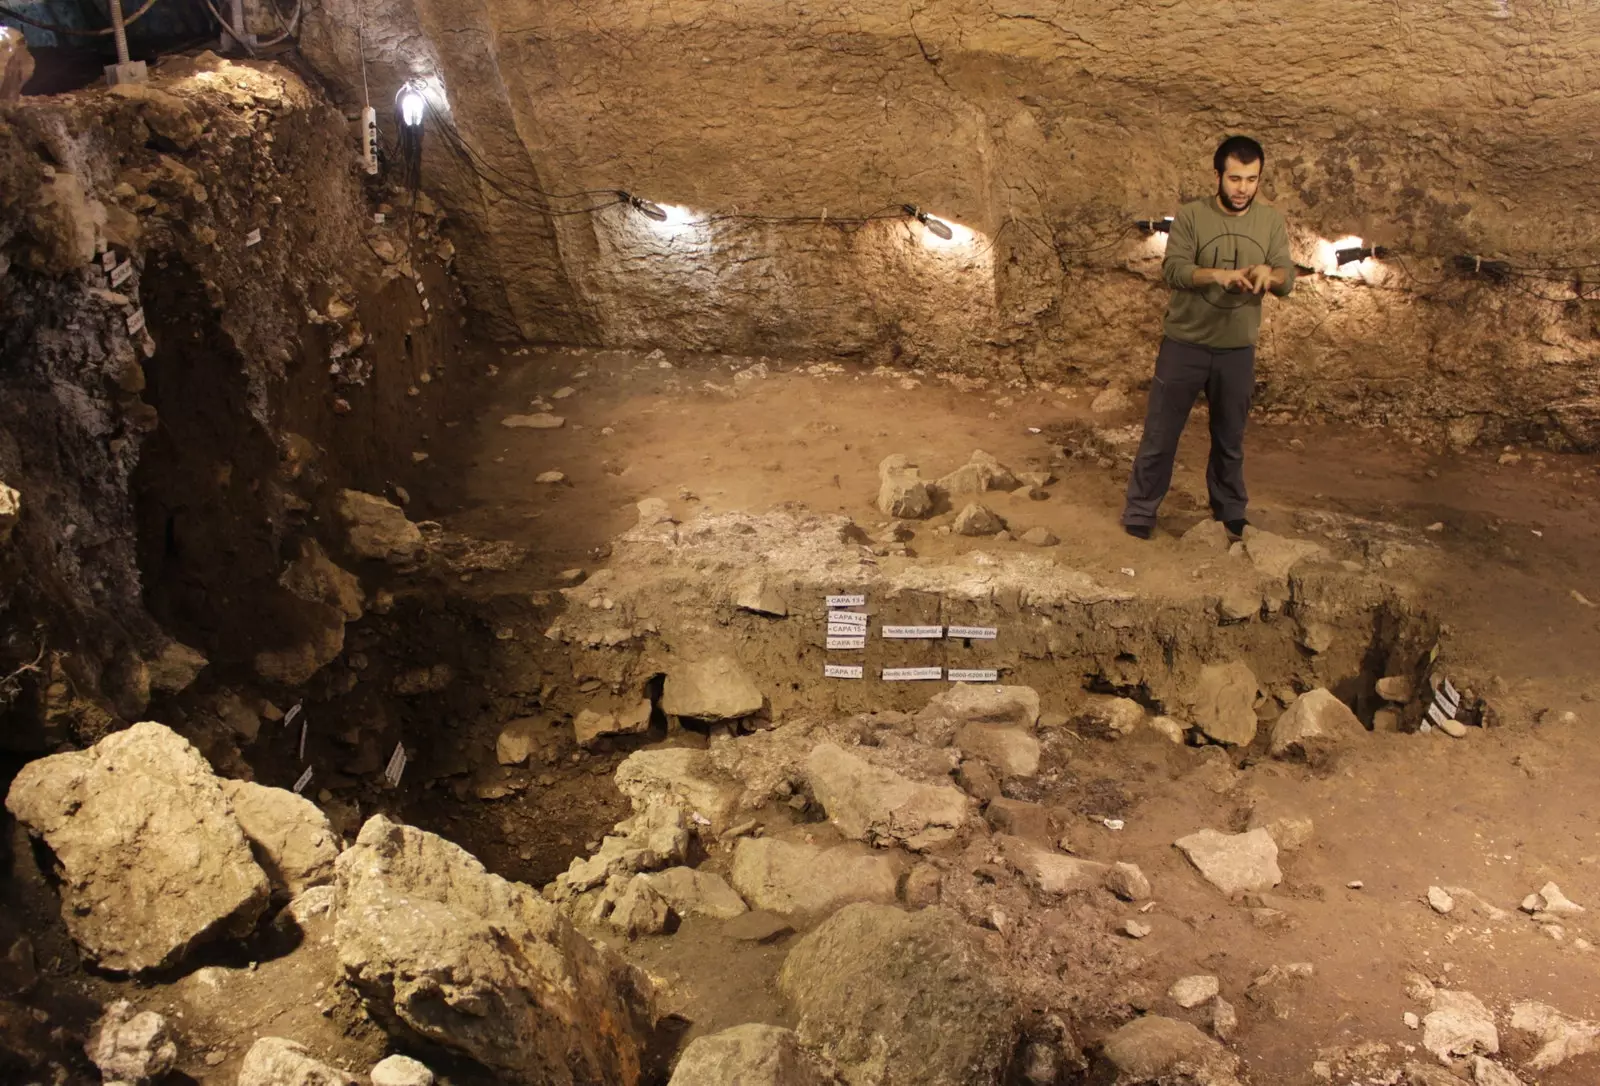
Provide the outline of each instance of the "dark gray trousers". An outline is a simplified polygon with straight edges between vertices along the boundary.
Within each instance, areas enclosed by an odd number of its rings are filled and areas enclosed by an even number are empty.
[[[1153,527],[1159,506],[1169,489],[1179,440],[1198,394],[1204,390],[1209,406],[1211,446],[1206,480],[1213,519],[1225,521],[1245,518],[1248,498],[1243,473],[1243,440],[1254,387],[1254,347],[1215,349],[1165,338],[1161,344],[1151,386],[1143,434],[1129,481],[1122,524]]]

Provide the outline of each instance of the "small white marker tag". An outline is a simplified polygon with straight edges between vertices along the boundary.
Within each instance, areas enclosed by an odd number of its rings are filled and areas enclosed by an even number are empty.
[[[383,224],[386,218],[385,214],[382,212],[375,212],[372,217],[375,224]]]
[[[403,744],[398,743],[388,762],[384,772],[385,778],[392,787],[398,785],[408,760]]]
[[[864,675],[864,669],[862,665],[825,664],[824,675],[828,678],[851,679],[861,679]]]
[[[131,278],[133,271],[132,261],[128,260],[114,268],[110,273],[109,280],[111,287],[116,288]]]
[[[126,323],[127,330],[130,335],[134,335],[141,331],[145,328],[146,323],[144,311],[141,307],[128,316]]]
[[[862,637],[866,636],[866,626],[829,622],[826,629],[827,636],[839,636]]]
[[[952,626],[947,629],[946,638],[954,639],[992,640],[997,638],[997,628],[966,626]]]
[[[297,794],[300,794],[313,778],[314,768],[308,766],[296,781],[292,787],[292,791]]]
[[[301,761],[305,761],[305,751],[307,740],[309,719],[302,719],[298,747],[298,756]]]
[[[289,726],[303,710],[303,701],[297,701],[288,711],[284,716],[283,721],[285,727]]]
[[[423,282],[419,277],[415,283],[416,292],[420,294],[424,293],[425,288]]]
[[[1458,705],[1461,699],[1460,695],[1447,678],[1443,680],[1441,689],[1449,701]]]
[[[997,682],[999,677],[997,669],[949,669],[945,677],[952,682]]]
[[[431,310],[431,303],[429,298],[425,297],[422,300],[422,306],[425,311]]]
[[[942,637],[944,633],[944,626],[886,626],[881,627],[881,633],[884,638],[893,639],[937,639]]]
[[[115,251],[108,248],[101,256],[101,262],[103,269],[108,271],[116,266],[117,258]]]
[[[910,668],[883,668],[881,677],[885,681],[901,681],[938,680],[943,677],[943,667],[914,667]]]
[[[1450,717],[1442,710],[1437,702],[1429,706],[1427,714],[1430,719],[1437,725],[1442,728],[1444,721]]]
[[[827,608],[843,608],[861,606],[866,604],[866,595],[828,595],[826,599]]]
[[[261,242],[261,232],[259,228],[256,228],[247,233],[244,240],[245,247],[251,247]]]
[[[868,624],[868,616],[862,613],[847,611],[831,611],[828,615],[828,624],[833,625],[849,625],[864,629]]]
[[[864,650],[866,640],[865,635],[835,635],[826,638],[826,649],[832,649]]]

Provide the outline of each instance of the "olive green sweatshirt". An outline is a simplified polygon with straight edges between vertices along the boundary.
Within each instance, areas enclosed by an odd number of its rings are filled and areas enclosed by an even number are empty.
[[[1241,216],[1223,214],[1212,196],[1182,205],[1173,220],[1162,267],[1164,279],[1174,290],[1164,321],[1164,335],[1175,340],[1220,349],[1255,345],[1259,333],[1263,295],[1248,292],[1230,293],[1217,283],[1194,287],[1193,279],[1196,268],[1241,269],[1264,263],[1287,271],[1285,283],[1269,289],[1281,298],[1291,292],[1296,274],[1289,249],[1285,220],[1280,212],[1257,201]]]

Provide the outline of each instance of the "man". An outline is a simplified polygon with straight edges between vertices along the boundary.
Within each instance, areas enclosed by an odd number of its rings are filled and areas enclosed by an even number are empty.
[[[1173,219],[1162,269],[1164,279],[1174,291],[1163,324],[1164,333],[1151,385],[1143,435],[1129,482],[1122,522],[1129,535],[1149,540],[1159,506],[1169,488],[1179,440],[1197,395],[1204,390],[1209,406],[1211,442],[1207,481],[1212,517],[1224,523],[1230,536],[1239,537],[1246,524],[1247,495],[1243,473],[1243,438],[1254,385],[1254,358],[1265,292],[1287,297],[1295,279],[1283,215],[1256,199],[1265,157],[1261,144],[1246,136],[1231,136],[1213,154],[1218,187],[1215,195],[1183,205]]]

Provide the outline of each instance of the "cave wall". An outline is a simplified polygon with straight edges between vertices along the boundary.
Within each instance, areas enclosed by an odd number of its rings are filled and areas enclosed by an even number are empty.
[[[1498,285],[1462,278],[1445,266],[1453,255],[1499,253],[1531,266],[1590,261],[1598,213],[1585,198],[1597,138],[1585,119],[1600,101],[1600,11],[1546,0],[1396,0],[1092,4],[1077,2],[823,3],[693,0],[684,3],[380,0],[364,5],[366,77],[388,128],[395,89],[415,77],[478,157],[474,173],[430,130],[424,167],[458,219],[464,280],[487,329],[497,334],[613,345],[754,351],[791,347],[1056,383],[1137,386],[1147,377],[1164,300],[1155,245],[1124,228],[1210,190],[1209,153],[1223,134],[1249,131],[1268,146],[1265,195],[1290,217],[1298,261],[1319,268],[1330,241],[1354,235],[1407,253],[1352,280],[1306,278],[1289,304],[1270,305],[1261,351],[1262,405],[1300,415],[1412,427],[1431,441],[1526,438],[1564,447],[1600,446],[1594,310],[1561,281]],[[568,215],[609,198],[582,192],[622,189],[683,209],[690,222],[732,213],[839,218],[912,203],[975,231],[970,245],[930,247],[921,227],[902,217],[848,226],[724,219],[701,226],[655,225],[622,206]],[[326,0],[307,16],[301,50],[348,105],[361,101],[356,0]]]

